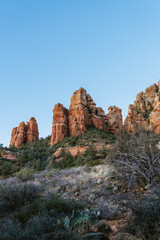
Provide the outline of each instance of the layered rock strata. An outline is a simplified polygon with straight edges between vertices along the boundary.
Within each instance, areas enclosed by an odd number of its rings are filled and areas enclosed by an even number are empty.
[[[10,146],[20,147],[20,146],[29,142],[33,142],[39,139],[39,135],[37,122],[36,121],[34,117],[32,117],[29,122],[26,123],[26,124],[23,122],[20,123],[18,127],[13,128],[11,136]]]
[[[86,132],[89,126],[94,126],[99,129],[106,131],[117,132],[122,126],[122,117],[121,110],[115,106],[111,108],[110,112],[106,115],[102,108],[96,106],[93,100],[89,94],[87,94],[86,89],[81,88],[74,92],[72,98],[71,96],[71,101],[70,106],[68,111],[63,105],[59,103],[55,105],[53,112],[53,123],[52,128],[51,145],[52,145],[63,139],[68,136],[77,136],[82,134]]]

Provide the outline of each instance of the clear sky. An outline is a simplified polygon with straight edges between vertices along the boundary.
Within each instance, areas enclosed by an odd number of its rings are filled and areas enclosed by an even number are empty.
[[[4,146],[9,144],[12,128],[19,125],[23,121],[28,121],[30,117],[35,116],[39,126],[40,137],[45,137],[51,134],[52,122],[52,111],[56,102],[61,102],[65,107],[69,106],[71,96],[73,92],[83,86],[92,97],[96,104],[104,109],[107,114],[109,105],[115,105],[123,109],[123,114],[127,115],[128,105],[133,102],[138,92],[142,91],[153,83],[157,83],[160,78],[160,0],[154,0],[41,0],[0,0],[0,98],[1,102],[0,121],[0,141]]]

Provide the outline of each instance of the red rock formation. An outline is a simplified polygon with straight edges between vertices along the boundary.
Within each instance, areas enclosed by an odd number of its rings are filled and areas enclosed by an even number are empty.
[[[24,122],[21,122],[18,127],[14,128],[13,128],[11,136],[10,146],[14,145],[15,147],[19,147],[24,144],[26,143],[26,133],[27,131],[26,126]]]
[[[86,93],[86,89],[80,88],[80,89],[74,92],[71,101],[70,105],[69,110],[68,110],[62,106],[64,105],[58,104],[56,105],[53,112],[53,121],[52,130],[51,145],[52,145],[63,139],[68,136],[75,136],[75,137],[86,132],[89,126],[94,126],[99,129],[102,130],[108,131],[108,118],[110,123],[110,129],[113,121],[114,126],[112,129],[113,133],[115,129],[117,130],[122,125],[122,121],[121,110],[115,107],[112,113],[112,119],[114,118],[114,122],[113,119],[111,122],[111,114],[109,118],[107,114],[106,116],[102,108],[96,107],[96,105],[90,95]],[[120,121],[121,118],[121,123]]]
[[[53,112],[53,124],[52,128],[51,145],[52,145],[63,139],[68,136],[68,110],[61,104],[59,103],[55,105]]]
[[[26,123],[27,131],[27,137],[26,141],[27,143],[29,142],[33,142],[37,140],[39,138],[38,127],[37,123],[34,117],[32,117],[29,122]]]
[[[150,129],[152,130],[156,130],[154,131],[158,134],[160,134],[160,102],[159,105],[157,105],[151,113],[150,116]]]
[[[93,101],[93,100],[89,94],[87,94],[87,99],[88,107],[90,115],[91,121],[90,120],[90,125],[92,125],[101,130],[106,130],[106,131],[108,130],[107,123],[107,118],[105,114],[103,109],[99,107],[96,107],[96,105]]]
[[[147,124],[148,125],[142,113],[137,112],[137,111],[134,105],[130,104],[129,107],[127,118],[126,118],[124,123],[125,129],[129,132],[134,132],[139,128],[147,128]]]
[[[72,97],[71,99],[71,103],[69,109],[68,121],[69,123],[69,135],[73,136],[77,136],[86,132],[89,125],[91,124],[89,115],[87,98],[86,94],[86,90],[82,88],[80,88],[80,89],[74,92]]]
[[[32,117],[29,122],[28,121],[26,125],[24,122],[21,122],[18,127],[14,128],[13,128],[11,136],[10,146],[14,145],[15,147],[19,147],[24,144],[35,141],[39,138],[38,127],[36,120]]]
[[[112,107],[111,105],[108,109],[109,111],[108,115],[107,113],[108,125],[109,131],[112,133],[118,133],[120,129],[121,129],[123,125],[122,118],[122,110],[119,108],[115,106]]]
[[[129,108],[127,117],[125,120],[124,125],[127,131],[130,131],[135,132],[137,128],[138,127],[142,127],[146,129],[146,130],[155,129],[156,133],[160,133],[160,80],[158,84],[159,85],[155,84],[149,87],[144,91],[146,92],[141,92],[137,95],[136,100],[135,100],[133,105],[129,105]]]

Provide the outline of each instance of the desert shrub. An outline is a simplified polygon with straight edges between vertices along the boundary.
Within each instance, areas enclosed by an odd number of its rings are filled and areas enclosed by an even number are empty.
[[[82,208],[82,206],[73,202],[69,201],[70,200],[67,201],[55,195],[51,196],[53,197],[47,198],[40,198],[33,200],[35,201],[30,202],[23,207],[23,208],[19,210],[14,213],[14,219],[24,225],[29,221],[29,219],[40,214],[43,215],[47,215],[57,217],[65,217],[65,215],[71,215],[73,210],[75,210],[74,211]]]
[[[50,156],[47,158],[46,165],[45,169],[48,170],[50,170],[54,168],[55,166],[55,160],[54,162],[55,158],[52,154],[52,156]]]
[[[102,148],[99,153],[100,155],[101,153],[101,157],[104,158],[106,157],[108,153],[108,149],[104,148]]]
[[[100,161],[97,156],[95,151],[94,151],[92,147],[89,147],[89,149],[88,147],[83,155],[84,159],[84,163],[89,167],[95,166],[101,163],[100,162]]]
[[[31,180],[33,177],[33,173],[34,173],[33,169],[27,168],[23,168],[23,169],[13,174],[14,177],[19,178],[24,181],[25,180],[26,181],[27,180]]]
[[[143,187],[150,184],[159,183],[160,179],[159,180],[160,168],[160,153],[157,145],[159,141],[160,137],[153,132],[141,129],[136,135],[124,133],[126,132],[121,132],[117,138],[116,144],[114,149],[110,151],[106,158],[107,162],[112,163],[115,168],[117,173],[116,175],[117,179],[123,183],[123,187],[136,187],[140,186]]]
[[[140,200],[133,201],[127,206],[130,207],[132,211],[132,221],[131,219],[129,226],[124,230],[128,233],[138,238],[139,237],[146,240],[151,239],[149,240],[154,240],[159,239],[160,233],[160,195],[154,198],[150,196],[148,197],[144,197]]]
[[[112,133],[108,133],[106,137],[105,145],[106,144],[111,144],[115,143],[116,138],[115,135],[111,134]]]
[[[75,161],[74,163],[73,156],[69,153],[71,152],[68,152],[62,151],[60,155],[60,157],[64,158],[59,162],[55,164],[55,167],[61,169],[70,168],[75,166]]]
[[[0,175],[6,175],[4,176],[9,175],[12,173],[12,169],[13,163],[11,161],[1,160],[0,161]]]
[[[32,183],[21,183],[20,181],[13,179],[6,179],[8,180],[4,180],[0,181],[0,204],[1,210],[5,210],[4,209],[8,211],[15,209],[23,205],[27,202],[31,202],[32,201],[40,195],[42,189],[41,188],[41,187],[36,185]]]
[[[13,145],[9,147],[9,150],[12,152],[18,152],[18,149]]]
[[[30,219],[27,224],[25,228],[23,228],[20,224],[8,219],[4,219],[1,223],[0,234],[0,240],[29,240],[35,240],[39,239],[44,240],[65,240],[63,239],[70,240],[81,240],[82,238],[79,233],[75,230],[71,233],[67,231],[64,225],[60,224],[57,223],[57,219],[56,218],[45,215],[43,216],[39,215]]]
[[[33,240],[40,239],[55,239],[59,240],[66,239],[71,240],[82,239],[82,234],[88,233],[90,224],[96,220],[96,216],[87,211],[84,210],[84,206],[78,204],[67,200],[61,199],[60,197],[52,195],[53,196],[42,198],[36,199],[26,204],[20,209],[14,213],[14,218],[10,219],[3,218],[0,222],[1,226],[0,231],[0,239],[5,240],[12,239],[10,240],[19,239],[29,239]]]
[[[87,148],[83,155],[86,159],[86,161],[95,159],[96,155],[96,152],[92,149],[94,148],[91,147]]]
[[[53,155],[54,149],[54,147],[49,145],[50,141],[50,137],[48,137],[44,139],[43,138],[34,142],[30,143],[27,144],[22,146],[18,149],[20,154],[16,159],[20,166],[23,167],[25,166],[33,169],[36,171],[40,171],[45,169],[46,165],[46,162],[49,156]]]
[[[78,138],[72,136],[68,138],[68,142],[69,146],[73,147],[74,146],[75,146],[78,139]]]
[[[83,155],[78,155],[74,157],[68,152],[62,151],[60,157],[64,158],[59,162],[54,164],[55,169],[56,168],[63,169],[68,168],[77,167],[81,166],[86,165],[89,167],[94,166],[100,164],[100,161],[96,155],[96,152],[92,149],[94,148],[90,147],[89,148],[88,147]]]
[[[0,220],[0,226],[1,224],[0,231],[0,240],[12,240],[14,239],[19,240],[23,239],[26,240],[28,239],[26,238],[30,236],[25,236],[26,235],[24,231],[19,223],[15,223],[10,219],[5,219],[7,218]]]

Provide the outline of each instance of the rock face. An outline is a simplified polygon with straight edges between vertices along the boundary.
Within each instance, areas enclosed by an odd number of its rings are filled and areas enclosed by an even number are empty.
[[[87,131],[87,127],[90,125],[90,121],[88,108],[88,104],[87,99],[86,90],[82,88],[80,88],[80,89],[74,92],[72,97],[71,98],[71,103],[69,109],[68,121],[69,123],[68,128],[69,126],[69,135],[73,136],[77,136]]]
[[[55,105],[53,112],[53,124],[52,128],[51,145],[52,145],[57,142],[68,136],[68,110],[61,104],[59,103]]]
[[[33,142],[39,139],[39,137],[38,126],[36,121],[34,117],[32,117],[29,122],[26,123],[26,124],[23,122],[20,123],[18,127],[14,128],[13,128],[11,136],[10,146],[14,145],[16,147],[20,147],[20,146],[29,142]]]
[[[89,126],[94,126],[101,130],[109,131],[110,128],[112,133],[117,132],[120,127],[121,129],[122,123],[122,117],[121,110],[114,106],[112,111],[106,115],[102,108],[96,106],[93,100],[89,94],[87,94],[86,89],[81,88],[74,92],[72,98],[71,96],[71,101],[70,106],[68,111],[63,105],[59,103],[55,105],[53,112],[53,121],[52,130],[51,145],[52,145],[63,139],[68,136],[77,136],[82,134],[86,132]]]
[[[137,95],[136,99],[133,104],[129,105],[129,108],[127,117],[125,120],[124,125],[126,130],[128,131],[135,132],[137,128],[138,127],[142,127],[146,129],[147,130],[155,130],[156,133],[160,133],[160,82],[159,80],[158,84],[159,85],[155,84],[149,87],[144,91],[146,92],[141,92]]]
[[[108,109],[109,110],[109,114],[107,114],[108,122],[108,127],[110,132],[113,133],[118,133],[118,132],[122,127],[122,110],[119,108],[115,106],[112,107],[111,105]]]
[[[36,121],[34,117],[32,117],[29,122],[26,123],[27,132],[26,137],[27,135],[26,143],[31,142],[33,142],[39,139],[39,135],[37,122]]]

